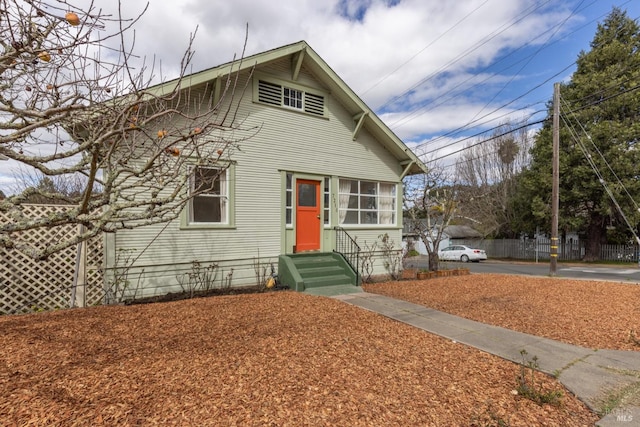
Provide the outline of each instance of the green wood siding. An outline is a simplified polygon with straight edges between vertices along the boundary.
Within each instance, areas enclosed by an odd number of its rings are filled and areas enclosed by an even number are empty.
[[[277,262],[277,256],[290,250],[292,232],[285,232],[284,213],[283,170],[317,177],[332,176],[334,184],[341,177],[363,180],[398,182],[403,169],[391,153],[375,140],[365,127],[354,142],[353,133],[356,124],[352,115],[302,66],[297,84],[315,88],[328,94],[325,100],[326,117],[320,117],[254,102],[252,84],[243,80],[240,85],[249,83],[237,115],[246,133],[236,132],[234,136],[248,136],[254,133],[253,128],[260,127],[259,133],[240,143],[240,150],[233,152],[234,171],[229,176],[234,190],[231,202],[234,218],[232,226],[213,229],[182,227],[180,221],[121,231],[109,241],[108,250],[112,252],[107,258],[113,261],[118,250],[135,248],[136,268],[131,271],[133,276],[140,275],[145,291],[139,291],[137,296],[158,294],[180,290],[176,276],[187,273],[193,260],[218,262],[224,275],[234,268],[232,285],[255,285],[254,261],[259,258],[263,263]],[[380,234],[389,233],[399,248],[401,240],[400,212],[397,212],[397,225],[389,228],[352,228],[347,230],[362,243],[375,241]],[[291,74],[289,61],[282,61],[258,71],[286,81]],[[332,250],[333,230],[326,230],[322,240],[325,250]],[[332,221],[337,222],[337,212],[332,208]],[[398,187],[397,197],[401,197],[402,189]],[[378,272],[384,272],[379,262]]]

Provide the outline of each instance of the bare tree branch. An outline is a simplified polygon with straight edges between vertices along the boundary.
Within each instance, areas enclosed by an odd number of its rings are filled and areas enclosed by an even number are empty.
[[[459,202],[459,191],[456,179],[447,175],[444,167],[432,162],[428,173],[411,177],[406,180],[404,188],[404,200],[405,224],[411,233],[418,236],[424,243],[428,254],[430,271],[438,270],[439,266],[438,250],[446,229],[456,215]]]
[[[456,167],[456,173],[460,180],[460,191],[465,195],[461,198],[465,201],[460,205],[460,215],[464,216],[473,220],[476,227],[486,236],[506,232],[512,218],[512,212],[509,203],[515,193],[518,175],[529,163],[530,156],[529,152],[532,145],[532,139],[525,128],[507,122],[497,129],[487,142],[480,144],[472,142],[469,149],[464,151]],[[512,131],[517,126],[519,130]]]
[[[0,212],[10,219],[0,223],[0,247],[15,248],[37,259],[103,233],[169,221],[177,218],[190,199],[210,189],[193,187],[191,177],[196,167],[214,167],[221,173],[229,164],[229,157],[241,142],[253,136],[260,129],[244,127],[238,116],[238,105],[248,83],[241,81],[238,70],[209,83],[192,86],[186,77],[193,57],[193,33],[183,55],[178,78],[155,86],[154,69],[143,64],[137,69],[138,58],[134,53],[135,34],[130,45],[126,41],[141,16],[123,17],[120,5],[116,16],[106,15],[92,3],[84,10],[66,1],[0,0],[0,154],[19,163],[42,178],[75,179],[85,186],[70,193],[54,185],[27,185],[19,193],[0,200]],[[37,247],[20,238],[20,233],[44,227],[49,228],[66,224],[83,224],[85,230],[81,235],[65,237],[55,245]],[[38,197],[64,202],[65,207],[54,215],[32,219],[23,214],[22,206]],[[213,99],[212,93],[220,93],[219,99]],[[119,42],[118,48],[109,45],[115,41]]]

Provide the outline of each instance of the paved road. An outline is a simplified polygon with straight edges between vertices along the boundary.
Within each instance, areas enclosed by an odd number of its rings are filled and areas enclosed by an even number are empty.
[[[559,263],[557,267],[557,276],[571,278],[599,280],[610,280],[623,282],[640,284],[640,269],[637,264],[630,264],[623,266],[615,266],[564,264]],[[446,268],[452,268],[460,266],[468,267],[472,273],[494,273],[524,275],[543,276],[549,276],[550,267],[548,262],[530,263],[525,263],[488,260],[478,263],[444,262],[441,264]],[[426,257],[421,257],[418,259],[410,261],[409,266],[414,266],[418,268],[426,268],[428,265]]]

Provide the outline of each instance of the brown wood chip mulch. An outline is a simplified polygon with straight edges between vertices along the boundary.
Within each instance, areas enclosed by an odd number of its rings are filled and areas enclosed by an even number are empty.
[[[366,290],[423,305],[452,314],[481,322],[589,348],[625,350],[640,350],[640,285],[602,281],[573,280],[562,278],[548,278],[493,274],[473,274],[469,276],[460,276],[409,282],[389,282],[364,286]]]
[[[591,426],[598,418],[556,381],[541,374],[536,376],[546,390],[563,390],[562,406],[538,405],[514,393],[518,365],[335,300],[287,291],[258,294],[223,296],[143,305],[100,307],[37,314],[0,317],[0,426],[136,426],[140,425],[219,426],[483,426],[495,425],[528,426]],[[582,344],[591,331],[594,346],[602,346],[608,333],[612,342],[624,341],[624,329],[638,326],[639,287],[581,282],[546,283],[545,279],[522,279],[509,276],[472,275],[417,282],[400,282],[367,286],[367,290],[425,302],[436,308],[466,311],[507,327],[536,324],[532,333],[555,334],[547,324],[564,333],[552,337]],[[623,317],[619,302],[634,316]],[[540,311],[544,300],[550,308]],[[617,348],[633,348],[623,342]],[[601,316],[616,316],[603,322]]]

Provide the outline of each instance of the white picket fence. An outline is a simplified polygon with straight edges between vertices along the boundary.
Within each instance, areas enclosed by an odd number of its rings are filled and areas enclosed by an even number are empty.
[[[83,255],[80,260],[86,276],[83,287],[74,290],[74,275],[78,248],[74,246],[52,255],[46,261],[35,261],[17,250],[0,248],[0,314],[11,314],[67,308],[71,307],[72,293],[76,296],[75,305],[87,306],[101,303],[104,297],[103,274],[102,276],[103,256],[102,238],[98,237],[86,243],[86,250],[80,251]],[[14,233],[12,237],[36,245],[45,245],[58,242],[59,236],[77,233],[77,225],[65,225],[56,227],[38,229],[26,232]],[[40,217],[66,208],[59,205],[27,205],[24,212],[31,217]],[[8,222],[12,220],[0,212],[0,222]]]

